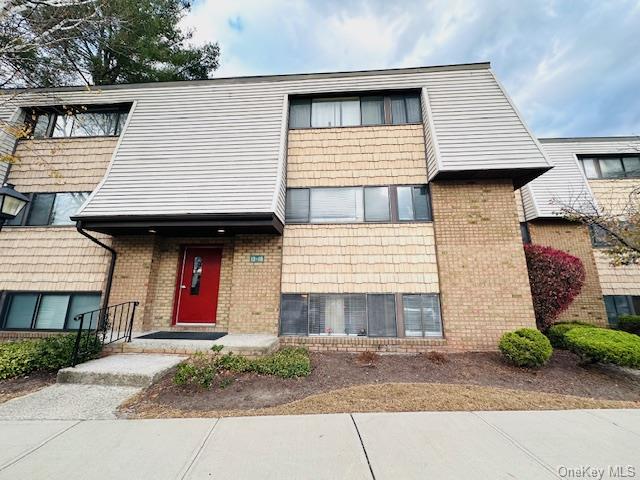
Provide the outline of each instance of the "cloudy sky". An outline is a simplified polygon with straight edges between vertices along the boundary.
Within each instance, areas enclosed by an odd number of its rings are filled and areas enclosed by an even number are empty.
[[[196,0],[191,13],[185,20],[185,26],[195,30],[194,42],[218,41],[221,47],[221,67],[215,76],[293,73],[404,67],[490,61],[493,68],[529,124],[538,136],[640,135],[640,0],[505,0],[501,1],[447,0]]]

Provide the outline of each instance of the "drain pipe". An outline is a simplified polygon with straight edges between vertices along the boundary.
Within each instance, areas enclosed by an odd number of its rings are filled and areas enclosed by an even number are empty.
[[[111,258],[109,267],[102,308],[108,308],[114,272],[117,256],[117,252],[112,248],[91,235],[89,233],[82,229],[81,221],[76,221],[76,228],[79,233],[106,250],[111,253]]]

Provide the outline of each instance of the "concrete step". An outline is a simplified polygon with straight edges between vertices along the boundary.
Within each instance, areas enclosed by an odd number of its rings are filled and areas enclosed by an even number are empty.
[[[89,361],[74,367],[65,368],[58,371],[57,378],[57,383],[95,384],[117,386],[147,387],[156,381],[168,371],[187,358],[183,356],[150,354],[116,354]]]
[[[177,355],[191,355],[197,352],[209,353],[214,345],[223,346],[222,353],[232,353],[252,357],[257,357],[270,354],[277,350],[279,346],[279,338],[273,335],[251,334],[229,334],[217,340],[197,340],[149,339],[133,338],[130,343],[122,342],[110,345],[105,348],[105,353],[153,353]]]

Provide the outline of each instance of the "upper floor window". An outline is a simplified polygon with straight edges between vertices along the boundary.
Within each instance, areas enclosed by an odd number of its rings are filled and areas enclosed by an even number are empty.
[[[31,198],[29,204],[22,210],[20,214],[13,219],[9,220],[5,225],[17,226],[74,225],[69,216],[74,214],[86,200],[91,192],[66,192],[64,193],[37,193],[31,194]]]
[[[107,136],[119,136],[122,130],[128,114],[128,106],[90,107],[60,107],[41,109],[34,109],[27,121],[33,138],[49,138]]]
[[[340,127],[368,125],[395,125],[411,123],[420,123],[422,120],[420,98],[417,92],[389,95],[368,95],[327,98],[295,98],[291,100],[289,124],[290,128],[307,128]]]
[[[286,222],[291,223],[342,223],[381,222],[400,222],[431,221],[431,213],[429,193],[427,185],[419,186],[385,186],[314,188],[295,188],[287,190],[286,205]]]
[[[579,156],[585,174],[588,179],[627,178],[636,178],[640,177],[640,154],[619,154],[621,155]]]

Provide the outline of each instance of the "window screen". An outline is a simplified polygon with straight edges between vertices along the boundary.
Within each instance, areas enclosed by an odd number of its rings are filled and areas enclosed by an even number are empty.
[[[286,196],[286,211],[285,216],[287,222],[304,223],[309,221],[309,189],[288,189]]]
[[[280,335],[308,335],[308,320],[307,295],[297,294],[283,294],[281,298],[280,331]]]
[[[366,187],[364,190],[365,214],[365,221],[390,221],[389,193],[389,187]]]
[[[100,308],[100,294],[76,294],[72,295],[67,317],[66,329],[78,329],[80,322],[75,320],[75,316],[84,313],[91,312]],[[97,313],[92,316],[86,315],[83,321],[83,330],[88,329],[92,326],[95,327],[98,317]]]
[[[396,320],[395,296],[391,294],[368,294],[367,299],[368,327],[368,335],[374,337],[397,337]]]
[[[320,188],[311,190],[310,201],[310,222],[327,223],[333,222],[337,223],[360,222],[364,219],[363,199],[362,188]]]
[[[403,306],[405,330],[405,335],[408,337],[442,336],[442,330],[439,301],[438,296],[434,295],[423,294],[421,295],[403,295]]]
[[[366,335],[366,295],[362,294],[334,295],[318,295],[314,294],[309,296],[309,333],[316,335]]]
[[[311,125],[311,101],[308,99],[292,99],[290,103],[290,115],[289,122],[290,128],[309,128]]]
[[[4,328],[11,329],[30,329],[38,298],[38,294],[24,293],[26,294],[13,294],[9,299],[9,304],[6,315],[4,324]]]

